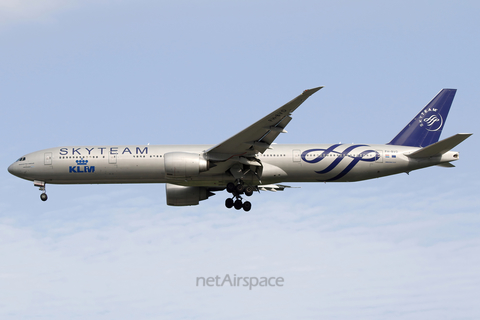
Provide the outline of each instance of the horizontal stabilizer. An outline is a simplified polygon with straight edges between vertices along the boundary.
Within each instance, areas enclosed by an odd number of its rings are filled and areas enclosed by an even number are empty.
[[[436,166],[438,166],[448,168],[452,168],[456,166],[452,164],[453,163],[447,162],[445,163],[441,163]]]
[[[449,151],[456,146],[472,135],[473,134],[457,134],[455,135],[430,145],[412,153],[413,154],[406,155],[411,158],[426,158],[430,157],[439,156]]]

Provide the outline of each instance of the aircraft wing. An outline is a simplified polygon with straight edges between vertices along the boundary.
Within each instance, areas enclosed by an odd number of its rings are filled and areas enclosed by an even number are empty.
[[[279,185],[274,184],[270,184],[268,185],[260,185],[258,186],[259,190],[264,191],[270,191],[275,192],[280,191],[284,191],[285,188],[300,188],[298,187],[291,187],[286,185],[278,184]]]
[[[233,156],[252,156],[256,154],[265,152],[270,146],[279,134],[286,131],[284,129],[291,119],[291,114],[310,96],[322,88],[323,86],[306,90],[300,95],[261,119],[255,123],[225,141],[213,147],[206,151],[208,158],[214,160],[222,161],[230,158]]]

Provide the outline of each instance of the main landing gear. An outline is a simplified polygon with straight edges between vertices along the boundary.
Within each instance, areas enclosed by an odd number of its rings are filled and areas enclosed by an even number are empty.
[[[227,192],[233,194],[233,198],[226,198],[225,205],[228,209],[233,207],[237,210],[243,209],[247,212],[251,210],[251,203],[248,201],[242,202],[241,194],[245,194],[247,196],[252,196],[254,189],[250,186],[246,186],[240,181],[236,181],[236,183],[231,182],[227,184]]]
[[[46,201],[48,198],[48,197],[46,193],[46,186],[45,182],[41,181],[36,181],[35,179],[34,184],[34,186],[39,187],[39,190],[43,192],[42,193],[40,196],[40,198],[42,201]]]

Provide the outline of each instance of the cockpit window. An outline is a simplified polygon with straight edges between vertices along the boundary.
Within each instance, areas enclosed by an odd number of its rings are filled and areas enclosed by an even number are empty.
[[[17,162],[20,161],[25,161],[26,159],[26,157],[22,157],[18,159]]]

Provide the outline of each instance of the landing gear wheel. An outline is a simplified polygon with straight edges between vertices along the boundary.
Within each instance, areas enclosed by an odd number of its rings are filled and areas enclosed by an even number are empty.
[[[244,185],[242,184],[238,184],[236,187],[236,191],[240,194],[242,194],[244,191]]]
[[[251,210],[252,204],[248,201],[243,202],[242,195],[251,196],[256,189],[257,188],[246,184],[241,179],[237,179],[233,182],[228,182],[226,186],[226,191],[234,196],[225,200],[225,205],[228,209],[233,207],[237,210],[242,209],[247,212]]]
[[[42,201],[46,201],[48,198],[47,194],[46,193],[42,193],[40,196],[40,198]]]
[[[233,193],[236,189],[235,184],[231,182],[229,182],[226,187],[228,193]]]
[[[234,204],[234,202],[232,198],[227,198],[225,201],[225,206],[228,208],[232,208]]]
[[[237,200],[234,202],[234,206],[236,210],[238,210],[242,209],[243,205],[241,200]]]

